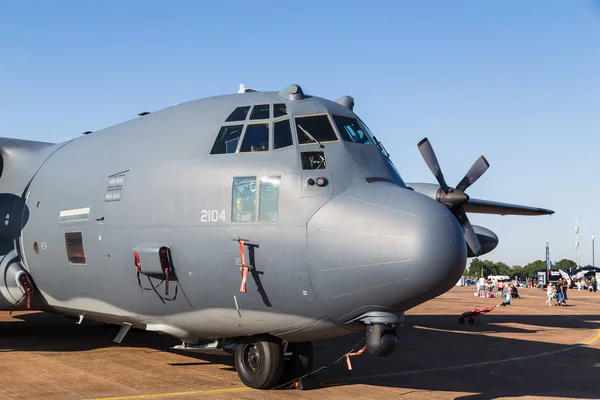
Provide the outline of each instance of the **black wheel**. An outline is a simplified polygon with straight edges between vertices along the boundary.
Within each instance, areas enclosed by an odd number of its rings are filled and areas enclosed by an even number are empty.
[[[235,349],[235,365],[239,378],[245,385],[255,389],[270,389],[276,386],[283,371],[283,353],[281,343],[278,339],[264,336],[249,339],[245,339],[237,343]]]
[[[280,384],[285,384],[295,379],[308,374],[312,371],[314,357],[312,343],[310,342],[299,342],[293,343],[288,343],[287,352],[293,353],[290,357],[284,360],[283,372],[280,379]]]
[[[459,317],[458,322],[458,323],[462,325],[465,322],[463,317]]]
[[[468,319],[469,325],[474,325],[475,321],[476,320],[472,317],[471,317]]]

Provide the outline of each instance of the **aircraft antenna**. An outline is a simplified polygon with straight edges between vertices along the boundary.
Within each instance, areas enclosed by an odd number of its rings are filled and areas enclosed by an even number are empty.
[[[580,266],[580,260],[579,241],[579,215],[577,214],[575,230],[576,234],[576,243],[575,241],[576,249],[576,263],[578,269]]]
[[[244,84],[242,82],[239,86],[238,94],[244,93],[255,92],[259,92],[259,90],[251,88],[246,88]]]

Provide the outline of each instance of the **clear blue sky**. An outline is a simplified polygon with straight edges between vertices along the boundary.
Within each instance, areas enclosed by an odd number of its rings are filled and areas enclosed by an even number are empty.
[[[280,90],[296,82],[308,93],[333,99],[346,94],[355,97],[356,111],[384,143],[405,181],[435,181],[416,148],[418,140],[429,136],[449,183],[456,185],[478,155],[484,154],[492,165],[485,175],[467,191],[473,197],[547,207],[557,211],[552,217],[487,216],[470,214],[471,221],[494,230],[501,239],[497,249],[483,258],[520,265],[545,257],[545,241],[551,241],[551,259],[575,258],[575,217],[581,215],[581,264],[591,263],[591,234],[600,232],[600,2],[592,0],[484,1],[304,1],[300,2],[102,1],[0,1],[0,136],[49,141],[61,141],[135,117],[140,111],[153,111],[192,99],[237,91],[239,83],[264,90]],[[600,237],[596,247],[600,265]]]

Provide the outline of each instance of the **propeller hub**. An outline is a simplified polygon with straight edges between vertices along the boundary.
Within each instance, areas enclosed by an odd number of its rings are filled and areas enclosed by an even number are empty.
[[[464,177],[455,188],[449,187],[446,182],[434,151],[428,139],[425,138],[418,143],[418,147],[426,163],[440,185],[437,195],[437,201],[448,207],[462,227],[467,244],[472,254],[478,255],[481,250],[481,245],[474,230],[467,217],[463,205],[468,202],[469,197],[464,191],[480,178],[490,165],[484,156],[479,157],[471,167]]]
[[[462,205],[466,203],[469,199],[468,195],[462,191],[454,188],[450,188],[446,194],[442,189],[438,193],[438,201],[450,208],[454,208]]]

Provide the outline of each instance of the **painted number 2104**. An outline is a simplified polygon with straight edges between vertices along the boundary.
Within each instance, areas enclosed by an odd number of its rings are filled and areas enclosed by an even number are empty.
[[[226,221],[226,215],[225,210],[201,210],[201,222],[211,222]]]

